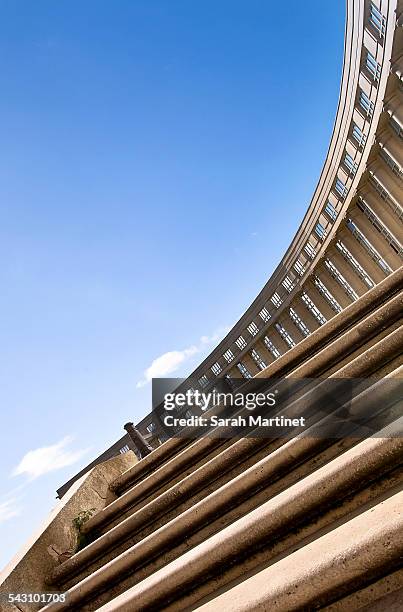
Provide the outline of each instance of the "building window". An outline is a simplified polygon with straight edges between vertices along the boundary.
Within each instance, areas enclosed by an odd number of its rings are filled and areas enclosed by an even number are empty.
[[[398,163],[387,150],[383,147],[381,147],[380,151],[380,155],[382,158],[386,163],[392,170],[392,171],[398,178],[402,179],[403,177],[403,170]]]
[[[344,199],[346,197],[347,193],[347,189],[345,185],[341,180],[342,179],[337,178],[335,185],[335,189],[338,194]]]
[[[301,276],[304,274],[305,270],[305,268],[301,261],[297,260],[294,265],[294,269],[299,276]]]
[[[396,118],[391,116],[389,121],[392,128],[400,138],[403,138],[403,127]]]
[[[380,77],[381,71],[381,67],[372,54],[368,51],[367,50],[366,63],[366,67],[369,72],[374,80],[374,81],[378,82]]]
[[[326,230],[325,229],[322,224],[318,222],[315,228],[315,232],[319,239],[322,241],[326,238],[327,234]]]
[[[264,307],[259,313],[259,315],[264,322],[268,322],[271,317],[271,316],[268,310]]]
[[[154,422],[151,422],[150,424],[146,426],[147,431],[151,434],[155,432],[156,430],[156,426]]]
[[[266,347],[275,359],[279,358],[281,355],[281,354],[270,339],[266,336],[264,338],[264,343]]]
[[[205,388],[209,383],[208,377],[205,375],[204,375],[198,379],[198,384],[199,382],[200,387]]]
[[[319,292],[324,296],[326,300],[329,304],[334,312],[339,313],[342,309],[340,305],[318,276],[314,276],[314,282],[315,286]]]
[[[261,370],[265,369],[267,366],[266,364],[259,354],[255,349],[252,349],[251,353],[250,354],[254,361]]]
[[[237,365],[237,367],[241,373],[243,377],[248,379],[252,378],[252,376],[248,369],[243,362],[239,362]]]
[[[372,280],[366,272],[343,243],[339,240],[336,244],[336,247],[343,257],[350,265],[359,277],[366,283],[368,287],[372,288],[374,286],[374,282]]]
[[[330,274],[338,283],[342,287],[345,292],[353,301],[357,300],[359,296],[357,294],[345,278],[339,271],[335,265],[328,259],[325,260],[325,265],[327,269]]]
[[[399,219],[403,219],[403,209],[400,205],[391,195],[375,176],[370,169],[369,176],[370,180],[372,184],[375,188],[381,198],[386,202],[387,202],[392,211],[396,214]]]
[[[328,201],[325,206],[324,211],[331,221],[333,222],[336,220],[337,216],[337,212],[333,205]]]
[[[227,349],[223,355],[223,356],[227,362],[227,363],[231,363],[234,359],[234,355],[231,349]]]
[[[361,107],[365,112],[367,116],[372,116],[374,110],[374,106],[373,102],[371,102],[369,98],[365,92],[361,90],[360,93],[359,99],[359,103]]]
[[[377,32],[380,37],[383,37],[385,33],[386,23],[385,17],[382,14],[374,4],[375,3],[371,2],[370,7],[370,16],[369,18],[370,22]]]
[[[365,144],[366,140],[366,136],[356,124],[354,124],[352,132],[352,135],[354,139],[357,143],[359,147],[363,147]]]
[[[291,292],[295,285],[294,281],[291,280],[289,276],[286,276],[282,282],[283,287],[290,293]]]
[[[316,251],[309,241],[308,241],[304,247],[304,249],[308,256],[313,260],[316,255]]]
[[[259,331],[259,329],[255,322],[252,321],[248,326],[247,329],[249,333],[250,333],[252,337],[256,335]]]
[[[294,341],[290,335],[286,330],[280,323],[276,323],[275,326],[276,329],[280,335],[290,348],[294,347],[296,345]]]
[[[247,343],[242,335],[238,337],[238,338],[235,342],[235,343],[240,350],[244,349],[247,345]]]
[[[221,364],[220,366],[219,362],[215,362],[211,367],[211,371],[212,371],[214,375],[218,376],[221,373],[222,369]]]
[[[352,156],[350,154],[346,153],[344,160],[344,164],[351,174],[355,174],[357,170],[357,164],[354,160]]]
[[[361,210],[375,228],[382,236],[396,253],[402,258],[403,256],[403,248],[397,240],[389,230],[383,223],[369,205],[360,197],[357,203],[358,208]]]
[[[281,306],[282,302],[282,300],[277,292],[275,292],[270,299],[271,299],[271,302],[276,306],[274,307],[278,308]]]
[[[389,266],[383,259],[378,252],[369,241],[358,227],[354,221],[351,218],[347,220],[346,226],[355,238],[365,249],[370,256],[379,266],[386,274],[390,274],[392,270]]]
[[[311,299],[306,292],[302,292],[301,298],[304,304],[308,310],[320,325],[326,324],[327,320]]]
[[[290,308],[289,311],[291,319],[295,325],[299,330],[305,337],[309,335],[310,334],[310,330],[309,329],[303,321],[298,315],[296,311],[292,308]]]

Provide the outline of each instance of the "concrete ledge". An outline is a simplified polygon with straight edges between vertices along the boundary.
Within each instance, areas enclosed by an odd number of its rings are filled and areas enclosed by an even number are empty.
[[[180,438],[173,438],[168,440],[154,450],[131,468],[118,477],[111,486],[111,490],[120,495],[140,480],[152,473],[158,467],[177,453],[183,446],[187,445],[188,441]]]
[[[131,470],[132,474],[124,475],[114,486],[115,490],[121,488],[122,478],[127,486],[129,482],[137,481],[137,484],[130,489],[86,524],[84,529],[86,533],[93,531],[103,533],[108,529],[108,525],[114,526],[119,517],[129,510],[163,485],[170,482],[173,478],[199,461],[202,457],[206,457],[213,450],[218,448],[224,442],[215,435],[200,438],[187,446],[150,474],[140,481],[135,476],[136,469]],[[340,337],[296,371],[289,376],[302,378],[317,375],[317,367],[323,360],[323,354],[326,363],[334,365],[360,344],[362,345],[368,337],[372,337],[383,329],[387,327],[401,315],[403,304],[403,295],[395,297],[372,313],[353,330]],[[403,327],[394,331],[340,369],[333,373],[331,377],[344,378],[366,376],[372,374],[381,363],[386,363],[400,353],[403,343]],[[170,439],[169,446],[175,446]]]
[[[52,591],[46,583],[46,576],[59,562],[59,554],[73,550],[76,545],[76,532],[73,526],[72,521],[81,511],[94,508],[98,511],[105,507],[114,497],[109,488],[110,483],[114,480],[124,471],[133,465],[137,460],[133,452],[130,451],[98,465],[76,482],[66,494],[57,504],[44,523],[25,545],[4,570],[0,577],[0,593],[21,592],[47,592]],[[41,605],[18,603],[18,610],[30,611],[39,609]],[[13,605],[1,602],[1,612],[17,612],[17,608]]]
[[[223,445],[227,440],[205,437],[197,440],[162,465],[147,477],[110,504],[101,512],[96,515],[85,524],[83,531],[88,534],[91,531],[101,532],[106,529],[110,523],[141,501],[157,490],[163,485],[170,482],[175,477],[179,477],[185,470],[190,468],[196,463],[207,455],[213,450]]]
[[[112,556],[112,552],[119,546],[119,551],[116,556],[132,546],[134,541],[141,539],[137,535],[148,525],[158,522],[153,531],[155,531],[170,520],[164,520],[164,515],[190,499],[199,491],[207,487],[211,488],[211,483],[234,464],[241,462],[252,453],[269,444],[269,440],[262,440],[258,438],[246,438],[240,440],[206,463],[115,526],[70,559],[54,569],[51,579],[53,584],[62,584],[79,574],[81,580],[90,573],[95,561],[108,555],[108,562]],[[332,437],[326,440],[316,438],[307,431],[304,437],[286,441],[277,449],[267,450],[267,455],[224,485],[215,487],[221,494],[206,493],[205,498],[213,501],[209,504],[198,504],[192,524],[192,532],[204,523],[224,514],[228,508],[240,504],[244,498],[252,496],[257,490],[282,477],[297,465],[333,443]],[[377,383],[356,397],[349,408],[358,417],[373,411],[374,417],[385,402],[384,394],[380,385]],[[330,420],[327,415],[322,421]],[[189,530],[185,537],[189,537]],[[400,370],[393,374],[399,374]],[[160,545],[162,551],[162,541]]]
[[[180,597],[181,592],[199,584],[207,575],[211,578],[225,566],[249,554],[264,541],[268,543],[275,538],[282,537],[299,523],[309,520],[318,508],[322,509],[369,482],[400,461],[403,445],[403,438],[379,438],[366,440],[254,510],[159,570],[129,590],[130,601],[136,601],[137,609],[146,609],[150,606],[158,606],[163,602]],[[255,466],[246,477],[239,477],[203,500],[68,590],[68,604],[52,604],[43,609],[49,612],[76,609],[87,599],[93,598],[105,589],[109,589],[125,575],[132,575],[141,567],[177,542],[183,541],[192,530],[215,514],[218,506],[225,502],[236,487],[242,489],[247,478],[261,470],[262,466]],[[390,430],[387,426],[379,435],[388,436]],[[271,456],[273,470],[278,466],[275,457]],[[282,446],[277,452],[284,455],[286,448]],[[290,457],[287,452],[283,460],[290,461]],[[309,439],[304,439],[303,444],[309,444]]]
[[[200,607],[194,608],[201,612],[215,612],[220,609],[229,612],[267,612],[285,612],[298,609],[316,609],[372,580],[380,571],[397,565],[403,552],[403,491],[392,497],[308,545]],[[130,612],[136,609],[130,599],[126,594],[100,608],[99,612]]]

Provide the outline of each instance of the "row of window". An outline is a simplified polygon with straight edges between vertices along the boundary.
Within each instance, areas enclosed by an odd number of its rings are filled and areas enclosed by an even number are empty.
[[[365,249],[370,256],[378,265],[382,269],[385,274],[389,274],[393,271],[389,266],[384,260],[375,248],[365,236],[354,221],[350,218],[346,221],[346,226],[354,237]]]
[[[380,155],[381,157],[385,162],[392,170],[392,171],[399,179],[403,179],[403,169],[399,164],[385,148],[386,147],[381,147],[380,150]]]
[[[272,340],[265,336],[263,340],[266,347],[276,360],[278,358],[282,355],[281,354],[272,341]]]
[[[347,153],[346,152],[344,160],[344,164],[351,174],[356,174],[358,166],[351,155]]]
[[[253,338],[259,331],[259,329],[255,322],[252,321],[248,326],[247,329]]]
[[[289,311],[290,317],[296,326],[301,332],[306,338],[310,333],[309,329],[304,322],[293,308],[290,308]]]
[[[335,190],[339,196],[344,200],[348,192],[348,190],[346,186],[340,178],[337,178],[336,181],[335,186]]]
[[[305,291],[301,296],[302,301],[308,310],[319,324],[323,325],[327,320]],[[307,325],[294,309],[290,306],[289,311],[290,318],[302,335],[306,337],[311,333]],[[320,279],[315,277],[314,282],[320,292],[330,304],[335,309],[340,307],[335,299]],[[296,344],[290,333],[282,324],[278,322],[274,325],[276,330],[289,348],[293,348]],[[266,347],[275,359],[279,358],[281,354],[279,350],[268,336],[264,336],[263,341]],[[249,353],[256,365],[262,370],[268,366],[257,350],[254,347]],[[236,366],[244,378],[251,378],[252,376],[245,363],[241,361]],[[337,272],[338,278],[340,278],[346,283],[345,287],[357,299],[356,295],[354,291],[333,264],[332,270]],[[223,354],[227,362],[230,363],[236,358],[230,348]],[[215,376],[222,372],[222,368],[217,361],[211,368]],[[199,384],[204,388],[208,383],[208,377],[205,375],[199,379]],[[237,340],[240,345],[244,348],[248,345],[241,335]]]
[[[397,240],[369,205],[365,201],[361,196],[356,203],[358,207],[375,228],[383,237],[391,247],[399,256],[403,258],[403,248]]]
[[[271,315],[265,306],[259,313],[259,315],[263,321],[264,322],[266,323],[271,317]]]
[[[380,37],[385,36],[386,22],[385,18],[372,1],[370,4],[370,18],[369,16],[370,23],[375,29]]]
[[[381,72],[381,66],[376,60],[372,54],[368,51],[367,51],[365,64],[368,71],[371,75],[374,81],[379,81]]]
[[[372,184],[381,198],[386,202],[399,219],[403,219],[403,209],[402,207],[382,184],[374,174],[372,170],[369,173],[369,177]]]
[[[336,244],[336,247],[343,257],[350,265],[358,276],[366,283],[369,288],[371,288],[374,286],[374,282],[355,258],[349,250],[342,241],[338,240]]]
[[[369,99],[368,95],[362,90],[360,90],[359,99],[359,104],[360,106],[367,116],[372,116],[374,110],[374,106],[373,102]]]
[[[328,259],[325,260],[325,265],[329,273],[338,283],[343,289],[348,296],[354,301],[358,299],[358,295],[345,278],[336,267],[333,262]]]
[[[287,292],[291,293],[295,285],[295,281],[294,281],[287,275],[282,282],[282,286],[287,290]]]
[[[359,148],[363,148],[365,145],[366,140],[366,136],[358,126],[354,123],[353,125],[352,134],[353,139],[355,140],[358,145]]]
[[[242,335],[238,337],[238,338],[235,342],[235,343],[240,350],[243,350],[247,345],[247,343]]]
[[[262,359],[260,355],[256,349],[252,349],[250,355],[251,353],[251,356],[254,361],[261,370],[265,369],[267,366],[263,359]]]
[[[403,127],[394,116],[390,116],[390,124],[392,128],[400,138],[403,138]]]
[[[283,300],[282,300],[277,292],[275,292],[271,297],[270,299],[276,308],[280,308],[280,307],[283,302]]]
[[[301,298],[307,309],[312,315],[319,324],[322,325],[324,324],[328,321],[311,299],[306,292],[302,292]]]
[[[316,274],[313,280],[314,284],[317,289],[323,296],[329,304],[332,309],[337,315],[342,309],[340,305],[331,293],[326,286]]]
[[[337,216],[337,212],[333,205],[328,201],[325,206],[325,208],[324,210],[327,215],[332,222],[333,222],[336,220]]]

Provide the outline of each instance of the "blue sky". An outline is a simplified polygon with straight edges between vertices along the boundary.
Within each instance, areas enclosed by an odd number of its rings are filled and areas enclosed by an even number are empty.
[[[149,374],[162,365],[179,376],[188,374],[241,314],[267,280],[295,233],[315,187],[328,145],[337,104],[342,61],[344,25],[344,3],[315,1],[280,3],[263,0],[85,0],[0,1],[0,257],[0,347],[1,454],[0,471],[0,567],[5,565],[54,504],[55,489],[122,434],[126,420],[139,420],[150,408]]]

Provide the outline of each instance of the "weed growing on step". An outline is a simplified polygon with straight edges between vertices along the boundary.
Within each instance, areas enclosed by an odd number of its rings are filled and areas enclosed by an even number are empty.
[[[90,519],[96,510],[96,508],[92,508],[85,510],[81,511],[73,520],[72,522],[77,532],[77,536],[76,553],[87,545],[88,539],[86,535],[82,533],[82,528],[85,523]]]

